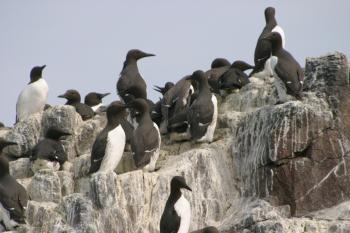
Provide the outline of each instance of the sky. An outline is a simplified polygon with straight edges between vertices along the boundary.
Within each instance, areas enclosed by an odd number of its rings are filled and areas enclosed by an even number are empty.
[[[83,97],[90,92],[108,92],[112,94],[104,99],[105,105],[118,98],[115,87],[128,49],[137,49],[157,55],[143,59],[138,62],[140,72],[147,84],[149,98],[156,101],[161,96],[152,89],[153,85],[162,85],[169,80],[174,82],[198,69],[208,70],[213,59],[220,57],[226,58],[231,61],[242,60],[252,64],[256,42],[265,24],[264,9],[269,6],[275,7],[277,22],[284,30],[286,37],[286,48],[303,67],[306,58],[324,55],[330,52],[341,51],[350,57],[350,0],[317,0],[271,1],[195,0],[191,1],[185,0],[168,1],[164,0],[141,1],[131,0],[126,1],[116,0],[107,1],[79,0],[64,0],[56,1],[34,0],[29,1],[9,0],[0,0],[0,7],[0,121],[10,126],[14,123],[17,98],[22,89],[28,84],[31,67],[46,64],[43,75],[49,86],[48,104],[64,104],[64,100],[56,97],[69,89],[77,89]]]

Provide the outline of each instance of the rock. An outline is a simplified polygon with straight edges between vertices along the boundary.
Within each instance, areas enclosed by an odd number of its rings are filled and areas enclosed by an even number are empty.
[[[73,228],[78,232],[88,232],[95,233],[99,232],[97,228],[97,222],[96,224],[97,215],[94,210],[91,202],[85,198],[80,194],[72,194],[63,198],[63,200],[59,207],[59,211],[61,212],[66,223]]]
[[[28,187],[28,193],[32,200],[40,202],[52,202],[59,203],[61,199],[62,195],[61,194],[61,186],[60,179],[56,172],[54,172],[51,170],[41,170],[36,173],[35,174]]]
[[[9,146],[5,148],[3,152],[8,155],[16,157],[22,157],[28,154],[31,150],[37,143],[40,138],[41,132],[41,124],[42,114],[38,113],[30,116],[26,119],[16,124],[11,131],[6,134],[6,139],[9,141],[17,142],[17,145]]]
[[[29,158],[21,158],[19,159],[18,159],[9,163],[10,165],[10,175],[17,179],[26,178],[33,176],[33,173],[31,169],[31,160],[30,162]]]
[[[58,171],[57,174],[59,176],[61,187],[61,193],[63,197],[73,193],[74,191],[75,184],[74,183],[73,174],[69,172],[65,171]]]
[[[27,212],[26,210],[27,217],[26,217],[28,224],[29,224],[33,227],[42,227],[52,220],[53,217],[58,217],[58,213],[55,212],[55,208],[57,207],[57,204],[52,202],[45,202],[29,201],[27,207]]]
[[[89,171],[91,163],[91,155],[89,154],[85,154],[80,156],[75,159],[73,164],[74,174],[74,178],[79,178],[87,175]]]
[[[76,140],[77,140],[76,145],[76,149],[78,156],[84,154],[91,153],[92,146],[94,142],[97,135],[101,132],[104,127],[106,123],[106,117],[101,115],[96,115],[93,119],[86,121],[84,121],[79,130]]]
[[[113,172],[106,173],[102,172],[98,172],[91,175],[90,181],[91,199],[92,199],[94,204],[99,208],[106,208],[110,207],[114,205],[116,201],[116,177],[117,175]]]

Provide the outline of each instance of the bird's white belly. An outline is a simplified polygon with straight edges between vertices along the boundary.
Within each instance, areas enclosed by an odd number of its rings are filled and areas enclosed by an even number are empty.
[[[104,105],[101,103],[97,105],[91,107],[94,112],[95,112],[102,106]]]
[[[126,138],[125,133],[121,125],[119,125],[114,129],[110,131],[109,132],[107,138],[107,143],[104,156],[99,170],[101,172],[110,172],[115,170],[121,159],[123,154],[126,141]]]
[[[12,230],[19,224],[13,220],[10,219],[10,213],[5,209],[1,203],[0,204],[0,222],[4,222],[3,223],[7,229],[8,230]]]
[[[45,105],[47,101],[48,91],[48,86],[45,80],[43,79],[39,79],[39,80],[26,86],[20,94],[18,98],[17,104],[16,107],[17,117],[18,121],[22,120],[33,114],[38,112],[43,111]]]
[[[177,214],[180,218],[180,225],[179,229],[177,233],[188,233],[190,225],[191,212],[191,208],[189,203],[187,199],[182,194],[180,198],[177,201],[174,206],[175,210]]]

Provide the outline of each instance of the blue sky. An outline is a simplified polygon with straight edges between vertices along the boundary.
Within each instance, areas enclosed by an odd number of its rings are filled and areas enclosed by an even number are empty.
[[[158,55],[140,60],[139,69],[148,85],[148,94],[150,99],[157,100],[159,95],[151,89],[153,85],[162,85],[167,81],[175,81],[198,69],[207,70],[215,57],[224,57],[232,62],[239,59],[253,64],[253,56],[257,38],[265,24],[263,11],[268,6],[275,6],[277,22],[283,27],[286,37],[286,49],[304,66],[305,57],[323,55],[329,52],[340,51],[350,55],[350,32],[349,28],[350,16],[350,1],[346,0],[244,1],[215,0],[190,1],[186,0],[172,1],[157,0],[151,1],[113,1],[67,0],[55,1],[33,0],[29,1],[4,0],[0,2],[0,26],[1,30],[0,45],[0,121],[12,126],[15,118],[15,107],[18,95],[29,81],[29,72],[33,66],[47,64],[44,75],[50,89],[48,103],[53,104],[64,104],[63,100],[56,97],[69,89],[77,89],[83,97],[90,91],[113,93],[104,100],[106,104],[118,98],[116,94],[115,87],[126,54],[129,49],[137,48]]]

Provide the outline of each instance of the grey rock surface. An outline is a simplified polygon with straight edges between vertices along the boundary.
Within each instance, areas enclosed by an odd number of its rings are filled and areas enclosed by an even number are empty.
[[[160,218],[170,191],[170,179],[176,175],[183,175],[194,192],[182,191],[192,206],[190,232],[210,225],[217,227],[222,233],[266,233],[271,232],[304,233],[350,232],[350,177],[348,170],[350,163],[350,96],[348,63],[344,54],[335,53],[317,58],[308,58],[305,68],[306,74],[304,98],[301,102],[286,96],[277,77],[255,77],[237,93],[231,94],[220,100],[218,123],[214,143],[173,142],[170,135],[163,136],[160,156],[155,172],[149,173],[134,169],[131,153],[125,153],[115,173],[98,173],[87,175],[90,165],[90,154],[93,140],[106,123],[105,115],[99,115],[84,123],[73,108],[68,106],[56,106],[17,125],[2,134],[20,141],[19,147],[9,147],[5,153],[21,156],[29,150],[50,126],[61,127],[72,134],[63,142],[73,168],[62,171],[39,170],[34,176],[28,170],[28,159],[21,159],[11,162],[11,172],[26,189],[31,197],[27,211],[27,224],[20,227],[17,232],[40,232],[71,233],[75,232],[158,233]]]

